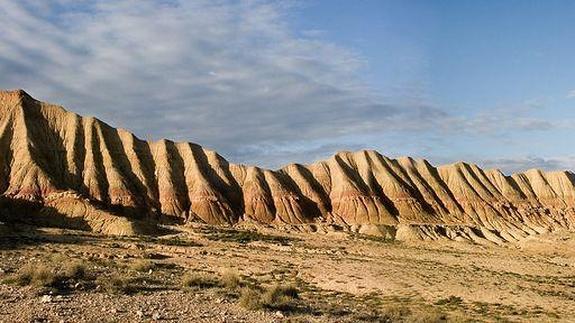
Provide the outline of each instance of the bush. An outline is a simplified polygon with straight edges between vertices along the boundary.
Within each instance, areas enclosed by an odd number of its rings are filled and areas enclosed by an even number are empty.
[[[299,299],[299,293],[296,287],[290,286],[284,286],[276,285],[267,289],[263,296],[263,300],[264,304],[269,305],[273,307],[280,307],[288,303],[289,303],[295,299]]]
[[[17,284],[21,286],[32,285],[39,287],[49,287],[55,284],[57,280],[57,278],[52,268],[49,267],[44,264],[36,264],[28,263],[19,269],[18,272],[13,275],[4,281],[6,283],[13,283]]]
[[[246,288],[242,289],[239,300],[241,306],[247,309],[254,310],[264,308],[270,309],[289,310],[293,307],[294,301],[299,299],[299,293],[296,287],[290,286],[284,286],[276,285],[266,289],[263,293],[258,290],[251,288]]]
[[[387,320],[393,322],[400,321],[410,316],[411,314],[411,310],[407,307],[399,305],[386,305],[388,306],[384,306],[382,312],[382,316]]]
[[[227,288],[231,289],[235,289],[239,286],[241,285],[241,279],[237,272],[236,272],[232,270],[225,270],[222,274],[221,281],[223,285]]]
[[[219,285],[217,280],[213,277],[206,274],[190,273],[186,273],[182,278],[182,288],[197,288],[202,289],[215,287]]]
[[[405,321],[405,322],[412,323],[439,323],[448,322],[447,316],[443,313],[437,312],[438,311],[429,310],[431,311],[426,311],[416,312],[409,316]]]
[[[131,264],[129,268],[132,270],[140,272],[147,272],[155,267],[155,265],[152,261],[144,259],[141,259],[137,260],[132,263]]]
[[[73,262],[68,262],[63,265],[61,269],[61,273],[63,277],[70,278],[77,278],[75,279],[84,278],[86,275],[86,265],[81,261],[71,261]]]
[[[452,295],[448,297],[440,299],[434,303],[436,304],[434,305],[458,305],[462,303],[463,301],[463,299],[462,298],[457,296]]]
[[[251,310],[260,310],[263,306],[261,299],[261,293],[253,288],[246,287],[241,290],[239,301],[239,305],[246,309]]]
[[[100,286],[102,289],[104,291],[115,294],[129,294],[133,293],[137,290],[137,286],[134,285],[130,277],[117,274],[110,277],[101,276],[96,280],[96,284]]]

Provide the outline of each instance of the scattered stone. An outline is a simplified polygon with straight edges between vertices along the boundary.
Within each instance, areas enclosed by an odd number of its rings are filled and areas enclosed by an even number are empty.
[[[48,303],[52,302],[52,296],[50,295],[43,295],[40,301],[42,302],[40,303]]]
[[[157,312],[153,314],[152,317],[153,320],[161,320],[162,318],[161,314]]]
[[[275,314],[275,316],[279,318],[283,318],[285,317],[283,313],[280,311],[276,311]]]
[[[143,318],[145,316],[143,312],[144,311],[139,310],[137,311],[136,312],[136,316],[139,318]]]

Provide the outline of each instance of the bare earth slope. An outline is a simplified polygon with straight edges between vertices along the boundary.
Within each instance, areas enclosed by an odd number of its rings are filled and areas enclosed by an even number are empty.
[[[104,233],[125,234],[145,231],[148,223],[197,221],[223,225],[252,222],[310,230],[321,230],[329,226],[368,233],[388,235],[396,239],[455,239],[496,242],[515,241],[532,234],[547,232],[561,228],[571,230],[575,229],[575,174],[568,172],[543,172],[538,170],[507,176],[496,170],[485,171],[472,164],[463,163],[434,167],[426,161],[408,158],[390,159],[374,151],[340,152],[328,160],[305,166],[293,164],[276,171],[229,163],[216,153],[191,143],[177,143],[166,140],[155,142],[142,141],[127,131],[113,128],[94,118],[83,118],[58,106],[36,101],[23,91],[0,91],[0,217],[5,221],[35,221]]]

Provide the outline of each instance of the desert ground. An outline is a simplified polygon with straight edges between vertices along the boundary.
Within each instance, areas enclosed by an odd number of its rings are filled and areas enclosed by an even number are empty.
[[[184,227],[167,227],[160,236],[116,237],[62,229],[0,226],[0,322],[138,322],[142,321],[189,322],[503,322],[566,322],[575,321],[575,234],[561,231],[531,237],[516,243],[493,245],[448,241],[419,241],[401,242],[345,232],[313,233],[298,233],[269,228],[220,228],[198,224]]]

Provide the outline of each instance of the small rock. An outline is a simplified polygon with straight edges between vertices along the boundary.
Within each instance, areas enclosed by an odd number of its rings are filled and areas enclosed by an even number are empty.
[[[52,296],[50,295],[43,295],[41,299],[41,303],[48,303],[52,302]]]
[[[110,313],[115,314],[117,313],[117,309],[113,308],[110,310]]]
[[[152,317],[153,320],[158,320],[162,319],[162,318],[161,314],[156,312],[156,313],[153,314]]]
[[[284,316],[284,314],[280,311],[276,311],[275,314],[275,316],[279,318],[283,318]]]
[[[143,318],[144,316],[144,315],[143,311],[139,310],[137,311],[136,312],[136,316],[140,318]]]

